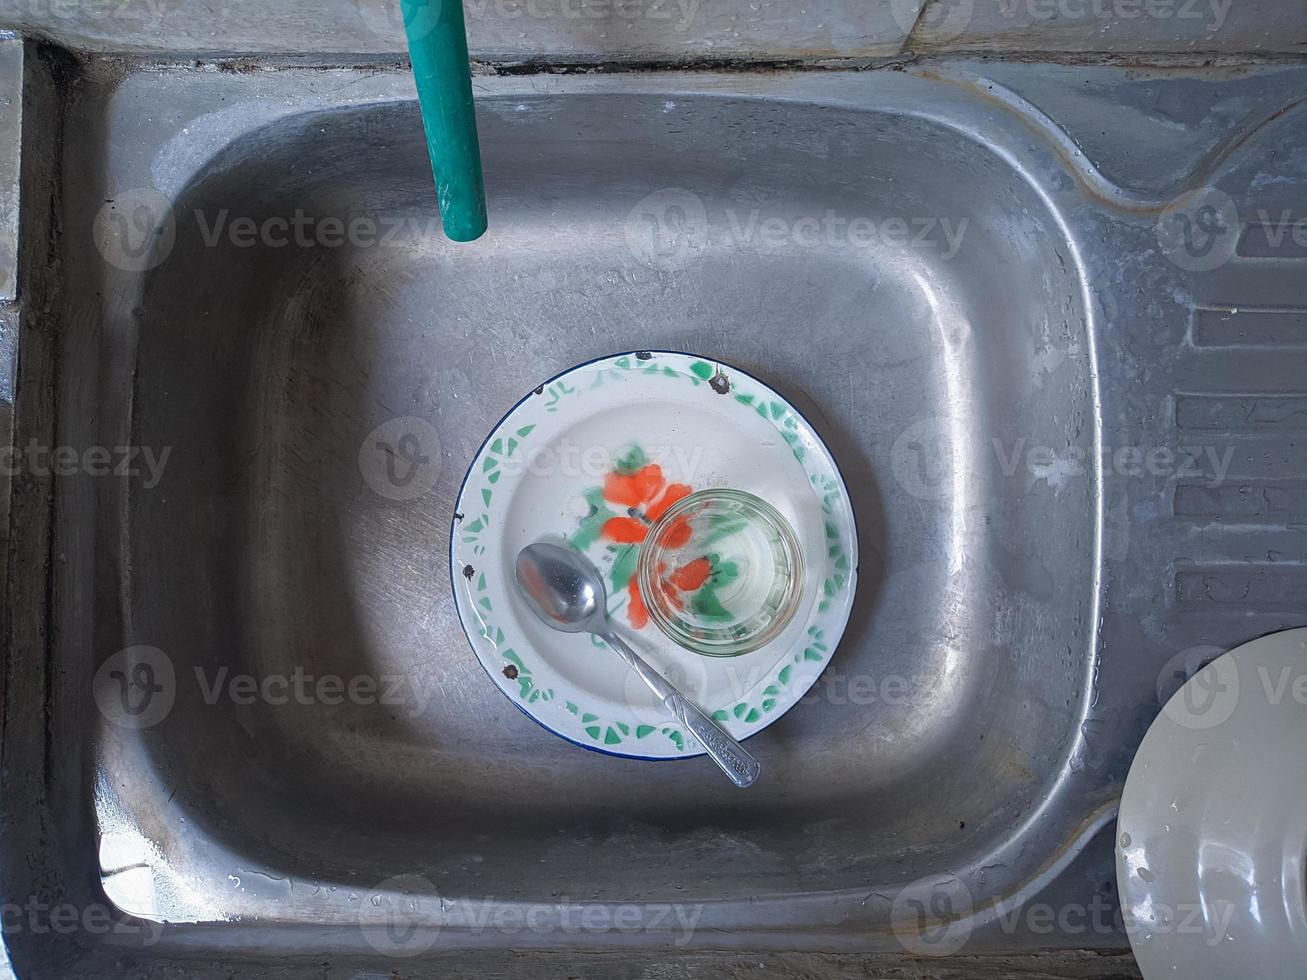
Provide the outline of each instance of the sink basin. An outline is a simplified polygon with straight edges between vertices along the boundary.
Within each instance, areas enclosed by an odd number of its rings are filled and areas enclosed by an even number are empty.
[[[921,116],[725,97],[581,93],[482,99],[481,128],[496,230],[475,248],[455,248],[432,233],[430,173],[411,102],[306,112],[243,134],[210,159],[178,196],[172,252],[142,277],[132,405],[132,444],[176,447],[156,489],[135,488],[126,501],[122,644],[159,647],[176,668],[177,702],[163,721],[128,738],[146,764],[106,775],[136,814],[176,814],[150,835],[179,894],[194,891],[222,913],[316,915],[279,886],[218,883],[187,839],[199,833],[277,878],[367,885],[403,873],[427,877],[443,895],[544,901],[561,891],[589,901],[629,889],[632,854],[657,849],[664,858],[641,871],[638,894],[700,901],[860,887],[959,863],[1013,831],[1054,787],[1085,707],[1094,591],[1094,496],[1003,476],[991,434],[1020,432],[1039,445],[1090,445],[1093,412],[1083,284],[1059,219],[1023,172],[974,139]],[[456,620],[446,558],[454,497],[480,441],[518,397],[575,362],[632,348],[687,349],[758,372],[813,417],[845,471],[858,517],[863,580],[851,626],[816,692],[754,744],[768,777],[742,797],[708,764],[638,765],[580,751],[531,724],[484,679]],[[393,678],[399,703],[206,705],[205,691],[225,667],[231,675]],[[431,424],[440,472],[428,494],[397,502],[368,485],[358,461],[369,432],[402,415]],[[302,248],[206,242],[204,215],[254,219],[375,220],[395,237]],[[808,240],[800,221],[832,215],[862,220],[864,237],[851,241],[833,223]],[[634,212],[664,208],[647,230]]]
[[[164,230],[129,258],[101,234],[100,253],[68,245],[54,404],[63,441],[170,450],[157,481],[68,478],[55,487],[53,656],[64,676],[48,722],[59,757],[49,791],[72,813],[87,887],[135,921],[161,922],[162,943],[273,947],[360,949],[400,894],[419,933],[469,946],[630,942],[620,931],[561,928],[569,907],[636,907],[644,939],[681,944],[649,911],[667,903],[695,910],[696,942],[901,949],[897,913],[942,883],[971,941],[992,949],[1018,943],[994,923],[1052,882],[1111,819],[1131,749],[1154,711],[1156,671],[1180,643],[1177,623],[1215,559],[1130,529],[1151,520],[1176,474],[1130,480],[1099,465],[1114,433],[1144,445],[1172,387],[1104,326],[1151,322],[1158,344],[1195,306],[1192,276],[1156,249],[1147,187],[1115,183],[1017,92],[967,72],[479,78],[478,107],[492,230],[471,248],[440,238],[417,110],[402,74],[350,70],[207,74],[172,69],[138,73],[70,103],[68,125],[90,135],[65,151],[67,175],[99,158],[95,180],[65,182],[63,237],[71,243],[113,202],[167,202]],[[518,398],[572,364],[613,351],[682,349],[735,364],[773,385],[813,422],[841,465],[857,514],[861,568],[853,618],[821,681],[796,708],[749,742],[765,776],[742,794],[703,759],[652,764],[584,752],[531,723],[484,678],[455,616],[447,558],[455,496],[481,440]],[[418,419],[421,492],[390,492],[369,457],[396,419]],[[109,670],[156,685],[147,716],[125,717],[102,699]],[[1161,554],[1188,566],[1158,613],[1138,569]],[[476,917],[530,906],[550,928],[508,938]],[[1249,629],[1292,614],[1254,597]],[[1203,638],[1218,644],[1238,630],[1210,612]],[[1075,947],[1123,942],[1112,932],[1069,940]],[[1236,174],[1242,158],[1206,160]]]

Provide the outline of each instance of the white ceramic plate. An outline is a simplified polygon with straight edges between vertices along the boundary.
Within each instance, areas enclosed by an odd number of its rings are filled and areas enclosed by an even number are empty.
[[[496,427],[474,459],[460,493],[451,539],[451,572],[458,612],[476,655],[499,688],[523,711],[551,731],[587,748],[643,759],[684,758],[702,754],[702,747],[654,698],[635,674],[597,639],[555,632],[539,622],[518,597],[512,573],[517,552],[532,541],[566,539],[586,552],[606,576],[610,613],[625,639],[739,740],[754,734],[787,712],[815,682],[842,636],[856,591],[857,547],[853,512],[837,465],[808,422],[771,388],[734,367],[679,352],[641,352],[612,356],[577,366],[525,396]],[[752,492],[771,502],[794,526],[807,564],[801,609],[780,637],[757,651],[735,658],[706,658],[675,646],[633,608],[631,586],[639,544],[630,542],[677,493],[724,485]]]
[[[1307,777],[1307,628],[1261,637],[1203,666],[1168,702],[1146,735],[1131,768],[1122,797],[1117,844],[1118,887],[1129,936],[1141,971],[1148,980],[1229,980],[1233,978],[1299,980],[1307,975]]]

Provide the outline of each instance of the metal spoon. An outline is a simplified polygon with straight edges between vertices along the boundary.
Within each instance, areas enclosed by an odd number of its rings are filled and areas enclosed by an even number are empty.
[[[532,611],[547,625],[560,631],[574,633],[587,632],[599,636],[626,661],[670,712],[695,735],[713,760],[738,787],[749,787],[760,773],[760,765],[743,747],[629,647],[612,629],[607,616],[605,587],[601,575],[585,557],[574,549],[548,543],[535,543],[519,552],[516,563],[516,579],[519,591]]]

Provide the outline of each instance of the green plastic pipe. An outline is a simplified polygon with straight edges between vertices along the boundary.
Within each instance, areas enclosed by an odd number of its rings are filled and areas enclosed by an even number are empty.
[[[465,243],[479,238],[487,228],[484,187],[472,91],[462,0],[400,0],[413,70],[437,194],[440,215],[447,238]]]

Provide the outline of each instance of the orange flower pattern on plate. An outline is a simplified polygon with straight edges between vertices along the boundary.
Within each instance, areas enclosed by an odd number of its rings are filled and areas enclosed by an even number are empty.
[[[614,543],[639,545],[645,541],[649,529],[671,506],[691,493],[693,488],[683,483],[667,483],[659,463],[649,463],[629,474],[615,471],[606,474],[602,493],[605,501],[626,508],[629,516],[614,516],[605,522],[600,532],[600,538]],[[642,629],[648,624],[648,612],[639,590],[636,576],[632,575],[627,583],[630,599],[628,606],[628,620],[633,628]],[[671,547],[678,547],[690,538],[691,528],[687,522],[678,522],[677,526],[669,529],[666,544]]]

